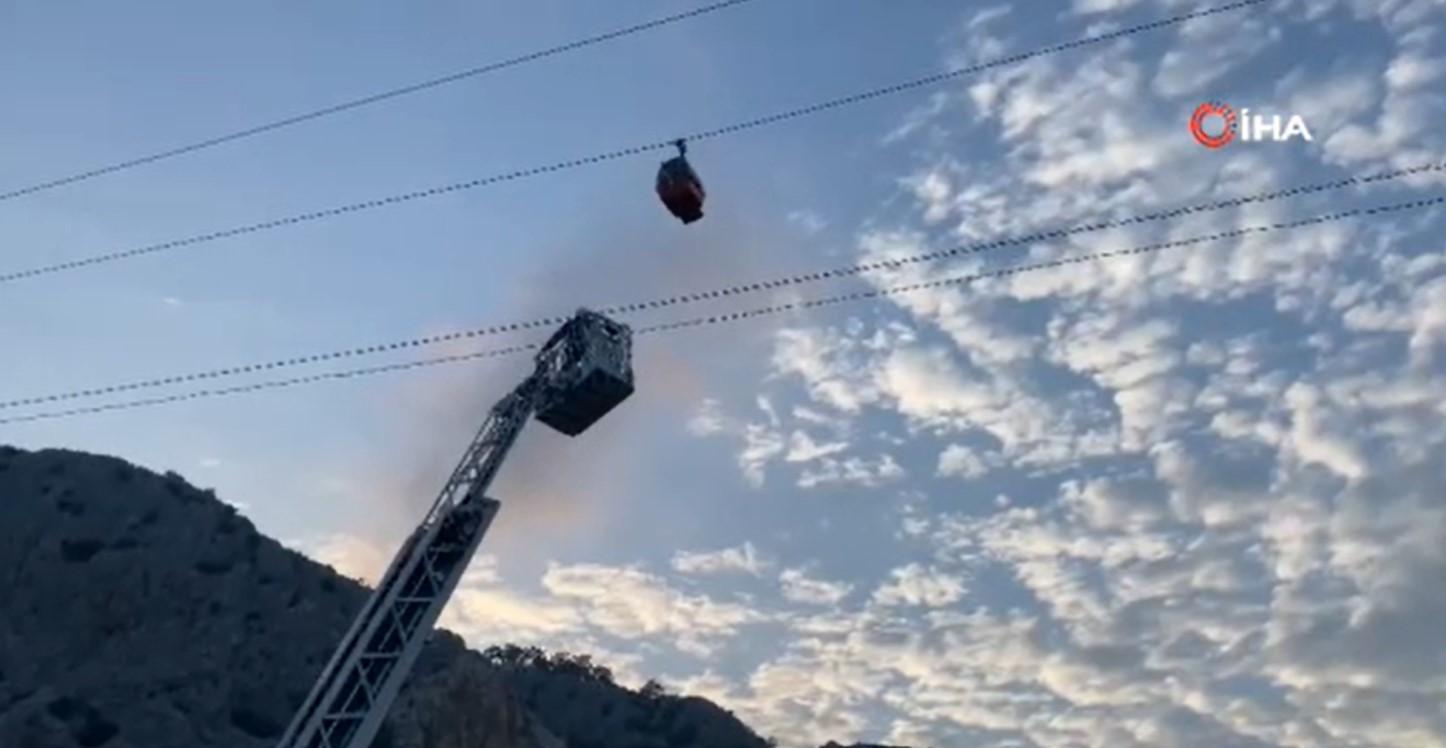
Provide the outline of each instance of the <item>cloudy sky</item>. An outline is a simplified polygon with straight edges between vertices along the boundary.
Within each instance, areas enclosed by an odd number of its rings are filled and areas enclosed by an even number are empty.
[[[1446,262],[1440,206],[1296,225],[1313,217],[1446,195],[1440,169],[1025,243],[945,260],[891,265],[850,281],[734,300],[726,309],[898,286],[1170,241],[1180,246],[639,340],[636,396],[593,430],[571,441],[537,426],[525,436],[492,492],[505,506],[445,620],[477,646],[507,640],[592,652],[634,683],[647,676],[716,700],[789,747],[853,738],[932,746],[1443,746],[1446,735]],[[1439,0],[1281,0],[1146,35],[1031,60],[926,90],[694,148],[711,193],[707,219],[683,229],[653,204],[649,157],[9,286],[0,293],[4,399],[401,338],[860,262],[866,263],[1446,162],[1446,5]],[[1196,8],[1178,0],[1069,0],[1017,3],[765,1],[704,20],[71,188],[0,203],[6,271],[649,141]],[[221,10],[161,2],[115,7],[0,6],[0,189],[23,185],[680,8],[643,0],[581,4],[558,1],[482,8],[440,3],[403,9],[262,3]],[[267,531],[362,578],[374,574],[430,500],[488,404],[526,372],[518,359],[1,428],[3,441],[109,452],[213,486]],[[1305,119],[1314,139],[1201,148],[1185,124],[1202,100]],[[642,324],[710,311],[702,307],[629,319]]]

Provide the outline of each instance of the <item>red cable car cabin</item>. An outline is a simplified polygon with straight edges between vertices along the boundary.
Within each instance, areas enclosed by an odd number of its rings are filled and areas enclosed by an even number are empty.
[[[698,220],[703,216],[702,207],[706,194],[701,181],[686,159],[686,147],[680,140],[677,144],[679,151],[678,156],[662,163],[657,176],[656,185],[657,194],[669,211],[686,225]]]

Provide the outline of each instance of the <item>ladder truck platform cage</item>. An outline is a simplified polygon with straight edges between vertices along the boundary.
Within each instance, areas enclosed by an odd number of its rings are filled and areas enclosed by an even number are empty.
[[[279,742],[277,748],[367,748],[373,740],[410,669],[501,505],[484,494],[528,419],[535,415],[539,421],[571,437],[583,432],[633,393],[630,327],[583,308],[560,327],[536,354],[534,372],[494,405],[421,524],[405,540],[384,575],[342,639]]]

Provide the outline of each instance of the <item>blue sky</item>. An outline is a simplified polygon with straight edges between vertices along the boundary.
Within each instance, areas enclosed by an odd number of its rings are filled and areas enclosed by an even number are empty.
[[[788,746],[852,739],[963,746],[1446,746],[1442,576],[1445,571],[1446,274],[1440,209],[1329,224],[639,341],[637,395],[588,434],[573,440],[533,427],[492,491],[505,506],[446,622],[479,646],[506,639],[593,652],[632,680],[648,676],[715,699]],[[707,219],[682,228],[651,197],[651,156],[4,286],[5,399],[406,337],[839,265],[1443,160],[1446,65],[1441,2],[1281,1],[1156,34],[1007,67],[940,87],[696,146],[692,154],[711,191]],[[1171,0],[1079,0],[1019,5],[767,0],[716,16],[144,168],[0,204],[3,269],[19,269],[664,138],[1196,7]],[[631,2],[387,7],[153,4],[0,7],[0,189],[20,186],[662,14],[682,5]],[[427,505],[488,404],[524,373],[520,359],[3,428],[4,441],[110,452],[215,488],[269,532],[358,576],[372,575]],[[898,284],[1442,194],[1440,173],[872,274],[851,284],[789,291],[782,299]],[[1306,118],[1315,140],[1200,148],[1184,124],[1205,99]]]

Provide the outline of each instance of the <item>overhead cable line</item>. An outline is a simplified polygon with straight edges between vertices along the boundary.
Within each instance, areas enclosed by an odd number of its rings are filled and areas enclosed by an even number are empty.
[[[634,333],[644,335],[722,324],[790,312],[807,310],[846,303],[879,299],[927,290],[969,284],[1065,267],[1147,254],[1213,242],[1339,222],[1349,219],[1415,210],[1446,204],[1446,195],[1399,203],[1341,211],[1293,221],[1257,225],[1124,249],[1089,253],[935,280],[801,301],[790,302],[639,327]],[[391,372],[465,361],[514,355],[538,348],[540,343],[528,343],[504,348],[277,380],[149,398],[27,414],[0,419],[0,425],[44,420],[153,406],[170,403]]]
[[[1024,235],[1008,236],[982,243],[959,245],[941,250],[885,260],[857,264],[661,298],[599,307],[598,312],[610,315],[624,315],[865,274],[926,262],[984,253],[993,250],[1218,211],[1226,209],[1395,180],[1425,173],[1446,171],[1446,161],[1369,175],[1309,184],[1120,218],[1047,230]],[[306,355],[37,396],[0,401],[0,409],[43,404],[261,372],[409,349],[468,339],[553,327],[567,321],[564,314],[527,320]]]
[[[1213,212],[1226,209],[1395,180],[1426,173],[1446,171],[1446,161],[1391,171],[1297,186],[1126,217],[1051,229],[1024,235],[1002,237],[982,243],[959,245],[941,250],[885,260],[854,264],[835,268],[642,301],[598,307],[600,313],[617,316],[715,300],[740,295],[862,275],[921,263],[984,253],[993,250]],[[565,314],[527,320],[280,359],[37,396],[0,401],[1,410],[276,370],[415,348],[462,340],[554,327],[569,319]]]
[[[168,241],[0,274],[1,284],[149,255],[270,230],[482,187],[673,148],[680,138],[672,137],[664,140],[440,186],[293,215]],[[976,73],[1074,49],[1110,41],[1268,2],[1275,0],[1239,0],[1234,2],[1106,32],[935,74],[871,90],[683,136],[684,141],[712,139],[932,85]]]
[[[180,156],[400,97],[615,40],[748,3],[755,0],[724,0],[689,10],[487,64],[321,108],[185,145],[20,188],[0,193],[1,202]]]
[[[109,411],[153,406],[219,396],[247,393],[325,381],[341,380],[376,374],[475,360],[513,355],[539,348],[539,343],[529,343],[466,354],[459,354],[428,359],[267,381],[129,401],[18,416],[0,420],[0,424],[42,420]]]

